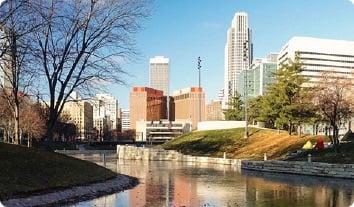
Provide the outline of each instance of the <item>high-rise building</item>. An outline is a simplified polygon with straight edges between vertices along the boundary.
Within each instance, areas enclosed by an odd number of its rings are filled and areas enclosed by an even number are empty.
[[[103,119],[103,118],[107,119],[108,130],[116,130],[118,125],[118,118],[117,113],[119,109],[118,106],[118,100],[114,97],[109,94],[97,94],[93,99],[94,120]]]
[[[121,117],[122,126],[122,131],[125,131],[130,130],[130,110],[128,109],[122,109],[121,114],[122,119]]]
[[[211,100],[211,102],[206,105],[206,120],[209,121],[216,121],[225,120],[224,115],[222,107],[222,102],[219,100]]]
[[[224,92],[225,92],[223,88],[219,90],[218,96],[218,100],[222,102],[224,99]]]
[[[170,103],[169,96],[169,82],[170,62],[169,58],[165,58],[164,56],[155,56],[154,58],[150,58],[149,71],[149,87],[152,88],[163,91],[164,96],[166,96],[167,100],[167,105],[166,116],[170,119],[169,114],[170,116],[170,108],[169,101]]]
[[[192,125],[192,129],[196,129],[197,127],[198,122],[204,121],[205,119],[205,95],[202,88],[196,87],[189,87],[191,88],[187,88],[176,91],[173,93],[175,110],[175,119],[176,121],[181,120],[186,120],[190,121]]]
[[[275,73],[277,69],[277,64],[276,60],[277,54],[272,53],[266,57],[268,58],[255,59],[250,68],[250,69],[242,71],[237,78],[237,91],[240,93],[242,100],[246,94],[248,97],[255,97],[260,95],[264,95],[270,85],[275,82]],[[247,94],[244,93],[245,84],[246,78],[247,74]]]
[[[345,78],[350,78],[354,73],[354,41],[323,39],[308,37],[292,37],[284,46],[281,50],[278,57],[278,66],[285,63],[288,63],[289,60],[294,61],[297,56],[302,64],[302,70],[300,75],[309,78],[309,82],[308,85],[313,85],[319,82],[323,73],[331,73],[333,76]]]
[[[152,88],[163,91],[164,96],[169,96],[169,66],[170,62],[169,59],[162,56],[155,56],[154,58],[150,58],[149,73],[149,87]]]
[[[83,140],[87,139],[91,139],[93,134],[93,108],[91,104],[87,101],[81,100],[74,100],[76,101],[72,101],[65,103],[63,111],[63,113],[68,115],[69,116],[72,123],[75,124],[77,132],[77,138]]]
[[[158,121],[162,119],[167,119],[167,103],[166,98],[163,94],[163,91],[151,88],[145,87],[133,87],[130,93],[130,129],[136,129],[136,121]]]
[[[236,94],[237,90],[237,78],[238,74],[244,70],[247,70],[252,62],[253,56],[253,47],[251,35],[251,30],[249,27],[248,18],[248,14],[244,12],[237,12],[234,17],[232,21],[231,27],[227,30],[227,41],[225,47],[225,61],[224,84],[224,93],[223,108],[228,108],[227,104],[230,98]]]

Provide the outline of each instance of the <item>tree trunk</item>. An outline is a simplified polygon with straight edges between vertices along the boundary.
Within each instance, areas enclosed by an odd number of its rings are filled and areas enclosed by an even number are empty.
[[[292,124],[293,123],[289,122],[289,126],[288,133],[290,135],[292,135]]]
[[[298,128],[298,136],[300,139],[301,135],[301,125],[299,125]]]
[[[45,137],[46,141],[50,143],[54,141],[54,131],[57,120],[57,118],[56,113],[54,109],[50,109],[48,120],[47,122],[46,135]]]
[[[16,103],[14,115],[14,143],[16,144],[20,144],[20,121],[19,112],[19,108]]]
[[[339,143],[338,136],[339,132],[338,128],[336,124],[331,125],[333,126],[333,133],[332,131],[333,137],[333,141],[335,152],[339,152]]]

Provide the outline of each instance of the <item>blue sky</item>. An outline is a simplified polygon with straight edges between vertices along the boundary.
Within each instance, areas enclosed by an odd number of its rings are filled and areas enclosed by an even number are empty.
[[[136,35],[137,48],[140,53],[138,60],[123,65],[123,67],[131,76],[125,78],[128,84],[127,86],[117,85],[110,85],[109,90],[119,101],[121,107],[125,108],[129,107],[129,93],[131,86],[148,86],[148,68],[149,58],[158,55],[169,57],[171,62],[171,68],[170,87],[171,91],[190,86],[196,86],[198,82],[198,76],[196,68],[196,60],[199,55],[202,59],[202,85],[205,89],[208,99],[217,98],[218,91],[223,87],[224,67],[224,48],[226,40],[226,32],[236,11],[246,11],[249,15],[250,26],[253,31],[254,57],[264,57],[270,52],[278,52],[282,46],[293,36],[308,36],[335,39],[354,40],[354,3],[350,0],[155,0],[152,6],[152,14],[144,23],[144,29]]]

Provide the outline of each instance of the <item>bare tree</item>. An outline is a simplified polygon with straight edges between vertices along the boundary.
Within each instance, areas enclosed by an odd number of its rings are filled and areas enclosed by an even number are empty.
[[[103,82],[109,82],[124,83],[121,75],[125,73],[120,66],[122,61],[134,57],[135,55],[133,36],[140,28],[139,20],[144,19],[148,13],[148,1],[144,0],[75,0],[71,1],[57,0],[33,0],[32,2],[40,17],[40,21],[41,29],[36,33],[35,40],[38,46],[35,56],[40,63],[40,68],[41,74],[44,78],[48,89],[48,95],[49,101],[47,105],[49,109],[46,137],[48,141],[52,141],[53,129],[55,124],[63,109],[64,104],[68,101],[70,94],[74,91],[79,91],[83,94],[96,89]]]
[[[339,130],[340,124],[350,119],[352,114],[353,101],[353,97],[352,97],[354,90],[353,76],[349,75],[345,77],[340,77],[330,73],[323,73],[318,85],[315,88],[313,96],[315,105],[318,109],[323,121],[327,122],[333,129],[333,133],[331,137],[331,140],[334,145],[336,150],[339,144]]]
[[[28,146],[32,146],[32,142],[33,138],[38,139],[42,138],[45,132],[45,121],[41,115],[42,106],[38,103],[34,103],[30,100],[28,99],[22,102],[23,106],[21,108],[22,119],[21,120],[21,130],[23,134],[27,136],[28,144]]]
[[[30,66],[31,61],[30,56],[31,46],[30,35],[36,27],[28,17],[31,11],[27,0],[7,0],[0,7],[0,32],[0,70],[3,75],[2,79],[0,82],[0,87],[2,91],[1,95],[7,100],[7,104],[12,111],[14,121],[13,122],[14,143],[19,143],[20,139],[20,112],[21,96],[24,96],[31,84],[33,73]]]

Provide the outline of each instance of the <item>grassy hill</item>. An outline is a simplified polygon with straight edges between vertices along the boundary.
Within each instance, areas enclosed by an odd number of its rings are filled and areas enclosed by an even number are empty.
[[[117,175],[113,172],[90,162],[80,160],[56,153],[43,151],[19,146],[0,143],[0,200],[32,194],[50,190],[59,189],[72,186],[86,184],[105,180],[105,178],[112,178]]]
[[[268,159],[279,159],[284,158],[287,153],[299,149],[310,139],[314,144],[317,138],[314,136],[308,136],[298,137],[297,135],[291,136],[286,133],[288,132],[266,129],[260,129],[250,128],[250,136],[247,140],[243,138],[244,132],[244,128],[236,128],[238,129],[220,130],[216,130],[193,132],[178,137],[162,145],[163,149],[177,150],[183,153],[187,154],[203,156],[222,157],[224,152],[226,152],[228,158],[261,159],[263,159],[264,153],[267,153]]]

